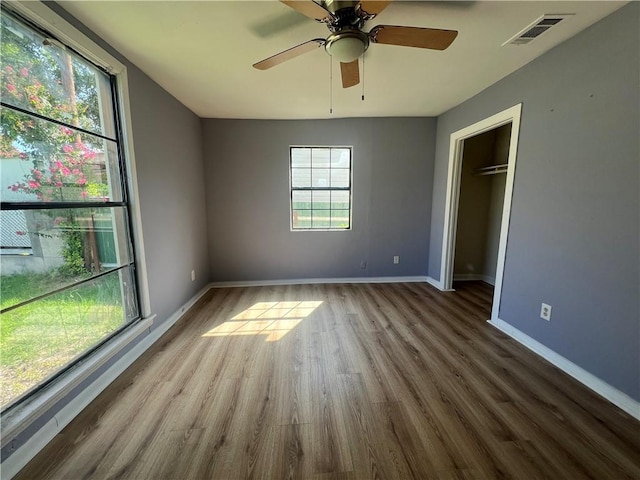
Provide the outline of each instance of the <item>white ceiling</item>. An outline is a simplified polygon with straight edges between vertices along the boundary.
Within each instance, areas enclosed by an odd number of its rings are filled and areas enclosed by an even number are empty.
[[[364,28],[366,32],[378,23],[459,30],[459,36],[447,50],[441,51],[373,44],[365,54],[364,103],[361,85],[342,90],[338,63],[333,66],[333,114],[329,114],[330,100],[330,60],[322,47],[266,71],[254,70],[253,63],[308,40],[329,35],[327,28],[276,1],[65,1],[60,5],[89,27],[200,117],[226,118],[283,119],[392,116],[436,116],[461,103],[627,3],[610,1],[530,1],[394,2]],[[500,45],[541,16],[550,13],[574,14],[526,46]]]

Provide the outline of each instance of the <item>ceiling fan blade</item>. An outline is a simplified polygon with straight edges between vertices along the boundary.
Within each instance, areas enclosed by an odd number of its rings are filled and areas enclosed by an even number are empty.
[[[325,39],[314,39],[307,42],[300,44],[289,49],[274,55],[254,64],[253,67],[260,70],[266,70],[298,56],[311,51],[325,44]]]
[[[294,9],[300,13],[314,20],[321,21],[326,18],[332,16],[332,14],[324,8],[318,4],[311,0],[279,0],[284,4]]]
[[[359,64],[358,59],[348,63],[341,63],[341,72],[342,82],[343,88],[348,88],[356,85],[360,83],[359,68]]]
[[[366,13],[373,16],[377,15],[385,9],[393,0],[362,0],[359,5],[361,10]]]
[[[371,42],[392,45],[405,46],[439,50],[443,50],[449,47],[459,33],[454,30],[448,30],[402,26],[379,25],[373,28],[369,34]]]

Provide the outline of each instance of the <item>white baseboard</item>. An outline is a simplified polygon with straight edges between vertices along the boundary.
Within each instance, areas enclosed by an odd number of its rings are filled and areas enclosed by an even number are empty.
[[[156,328],[147,333],[145,337],[117,361],[103,374],[90,385],[85,388],[67,404],[53,417],[12,454],[1,462],[2,479],[9,479],[13,477],[39,452],[109,385],[120,375],[141,355],[181,318],[186,311],[192,306],[211,288],[207,285],[166,320]],[[141,322],[143,329],[137,329],[138,335],[128,338],[130,341],[139,336],[151,325],[154,317],[153,316]],[[7,438],[4,430],[3,437]],[[120,344],[120,349],[125,345]],[[84,378],[89,377],[86,373]],[[76,385],[80,382],[76,380]]]
[[[445,289],[442,283],[442,282],[431,277],[427,277],[427,283],[428,283],[433,286],[439,290],[444,292],[448,292],[455,291],[455,289]]]
[[[482,280],[482,274],[466,273],[467,274],[454,273],[453,277],[453,281],[475,281]]]
[[[427,283],[428,283],[433,286],[439,290],[443,291],[443,286],[441,282],[429,276],[427,278]]]
[[[429,282],[428,277],[424,276],[405,276],[401,277],[356,277],[334,278],[289,279],[277,280],[243,281],[219,282],[214,282],[209,285],[213,288],[240,287],[263,286],[297,285],[308,284],[328,284],[351,283],[406,283]]]
[[[488,323],[514,339],[583,384],[609,401],[636,419],[640,420],[640,403],[631,397],[605,382],[547,347],[504,321],[500,319],[493,319],[488,321]]]
[[[143,342],[149,340],[149,343],[140,354],[142,353],[150,346],[154,343],[176,323],[181,319],[183,315],[201,299],[212,287],[209,283],[192,297],[167,319],[151,332],[151,334]]]
[[[487,275],[481,274],[454,274],[453,281],[482,281],[491,285],[495,285],[495,278]]]

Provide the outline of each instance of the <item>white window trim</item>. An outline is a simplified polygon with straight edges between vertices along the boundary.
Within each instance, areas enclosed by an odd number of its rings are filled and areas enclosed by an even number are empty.
[[[353,194],[353,181],[354,159],[354,147],[347,145],[289,145],[289,152],[288,166],[289,176],[289,220],[290,232],[296,233],[301,232],[307,233],[312,232],[349,232],[353,230],[353,203],[354,199]],[[293,228],[293,221],[292,214],[293,210],[291,193],[293,189],[292,182],[291,149],[293,148],[337,148],[348,148],[351,152],[349,173],[350,177],[350,185],[349,189],[350,197],[349,220],[349,228],[315,228]]]

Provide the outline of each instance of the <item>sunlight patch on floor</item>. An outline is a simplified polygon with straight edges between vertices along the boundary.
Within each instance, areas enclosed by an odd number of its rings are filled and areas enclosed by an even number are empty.
[[[324,302],[320,301],[288,301],[284,302],[260,302],[236,315],[230,320],[218,325],[201,336],[206,337],[218,337],[252,335],[266,335],[265,341],[270,342],[279,340],[317,309]]]

